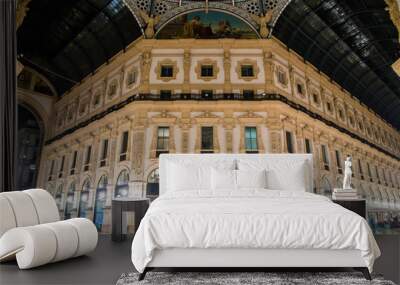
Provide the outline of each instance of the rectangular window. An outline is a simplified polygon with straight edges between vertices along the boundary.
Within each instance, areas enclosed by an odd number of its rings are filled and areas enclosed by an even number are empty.
[[[246,153],[258,153],[257,136],[257,131],[256,127],[245,127],[245,149]]]
[[[127,159],[128,141],[129,137],[129,133],[130,132],[126,131],[122,133],[121,143],[120,154],[120,161],[125,161]]]
[[[213,147],[214,149],[213,140],[213,127],[207,127],[209,126],[205,127],[201,127],[201,153],[213,153]]]
[[[160,157],[158,156],[162,153],[168,153],[169,149],[169,127],[158,127],[157,134],[157,142],[156,157]]]
[[[379,170],[378,172],[378,168],[375,164],[375,169],[376,175],[378,182],[379,185],[381,183],[380,179]]]
[[[51,181],[53,177],[54,171],[55,160],[52,160],[51,162],[49,175],[48,180],[49,181]]]
[[[319,99],[318,94],[314,93],[312,95],[313,101],[315,104],[319,104]]]
[[[389,186],[388,185],[386,177],[386,173],[384,168],[382,168],[383,178],[383,179],[385,186]]]
[[[213,95],[213,91],[211,90],[203,90],[202,89],[201,94],[202,99],[212,99]]]
[[[287,81],[286,80],[286,73],[284,71],[278,70],[277,77],[278,75],[278,82],[283,85],[286,85]]]
[[[328,151],[326,146],[325,145],[321,145],[321,149],[324,166],[324,169],[329,171],[329,164]]]
[[[306,153],[310,154],[312,153],[312,149],[311,142],[310,140],[306,138],[305,141],[305,149]]]
[[[165,65],[161,66],[161,72],[160,76],[163,77],[173,77],[173,66],[169,65]]]
[[[102,143],[102,149],[100,159],[100,167],[102,167],[106,165],[106,162],[108,154],[108,139],[104,139]]]
[[[252,65],[242,65],[241,68],[241,77],[252,77],[254,76],[254,72],[253,67]]]
[[[342,165],[340,153],[338,150],[335,150],[336,161],[337,165],[337,170],[339,174],[342,174],[343,173],[342,169]]]
[[[303,95],[303,91],[304,93],[303,89],[303,85],[298,83],[296,85],[297,89],[297,93],[301,95]]]
[[[201,68],[201,77],[212,77],[213,75],[213,66],[211,65],[202,65]]]
[[[370,165],[367,161],[367,169],[370,182],[373,182],[372,172],[371,171]]]
[[[58,177],[61,178],[63,175],[64,168],[65,156],[62,156],[61,162],[60,166],[59,173]]]
[[[243,90],[243,97],[244,99],[249,100],[254,99],[254,90]]]
[[[85,158],[84,167],[84,171],[88,171],[89,169],[90,162],[91,156],[91,152],[92,148],[90,144],[89,146],[87,146]]]
[[[72,162],[71,164],[70,175],[74,175],[75,173],[76,166],[77,156],[78,152],[76,151],[74,151],[73,156]]]
[[[166,100],[171,99],[172,94],[171,90],[160,90],[160,99],[162,99]]]
[[[286,131],[285,134],[286,138],[287,152],[290,153],[294,153],[293,137],[291,132]]]
[[[331,103],[329,102],[326,103],[327,109],[330,113],[332,110]]]
[[[360,159],[358,159],[358,165],[360,176],[361,179],[364,180],[364,176],[362,166]]]

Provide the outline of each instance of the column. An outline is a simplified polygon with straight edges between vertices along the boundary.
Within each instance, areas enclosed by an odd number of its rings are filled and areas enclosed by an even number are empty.
[[[184,77],[184,83],[182,87],[182,93],[190,93],[190,74],[191,58],[190,51],[189,49],[185,49],[183,57],[183,61]]]
[[[275,87],[273,78],[274,74],[274,72],[273,55],[271,51],[264,51],[264,63],[265,83],[265,91],[267,94],[271,94],[275,92]]]
[[[225,49],[224,52],[223,56],[224,56],[223,60],[224,68],[224,93],[232,93],[231,82],[230,76],[231,66],[231,58],[229,49]]]
[[[283,127],[279,114],[275,113],[268,113],[268,116],[266,120],[266,126],[267,126],[270,137],[270,149],[271,153],[281,153],[283,152],[282,135],[282,129]]]
[[[149,87],[149,83],[150,69],[152,56],[151,55],[151,51],[149,50],[144,50],[141,56],[141,74],[140,79],[141,77],[141,83],[139,88],[139,92],[142,93],[146,94],[150,92]]]
[[[145,197],[145,178],[143,177],[144,173],[144,163],[145,141],[145,133],[146,129],[145,125],[140,120],[136,119],[134,123],[133,133],[132,138],[132,175],[130,183],[129,181],[130,196],[135,197]]]
[[[224,120],[223,125],[225,132],[225,149],[226,153],[232,153],[233,151],[233,130],[235,126],[235,120],[233,117],[233,112],[225,112],[224,116]]]
[[[179,125],[181,129],[181,136],[182,141],[181,143],[182,153],[189,153],[189,142],[190,130],[192,126],[191,122],[190,113],[191,112],[182,112],[181,115],[180,122],[179,120]]]

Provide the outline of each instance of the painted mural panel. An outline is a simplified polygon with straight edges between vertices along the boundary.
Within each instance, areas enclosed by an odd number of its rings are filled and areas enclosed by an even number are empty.
[[[254,30],[245,22],[234,16],[226,13],[215,11],[208,11],[208,14],[204,11],[196,11],[179,16],[165,25],[156,36],[159,39],[176,39],[185,38],[208,39],[224,38],[247,39],[253,39],[258,37]]]

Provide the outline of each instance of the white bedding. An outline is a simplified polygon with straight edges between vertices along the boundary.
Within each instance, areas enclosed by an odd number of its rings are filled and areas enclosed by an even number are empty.
[[[380,255],[380,251],[365,219],[354,213],[341,207],[325,197],[305,192],[293,191],[271,191],[263,189],[249,189],[245,191],[222,191],[218,197],[206,195],[203,191],[200,196],[198,191],[191,191],[166,193],[154,201],[141,222],[132,244],[132,261],[136,269],[141,273],[152,258],[155,249],[176,248],[254,248],[325,249],[359,249],[368,269],[372,271],[374,260]]]

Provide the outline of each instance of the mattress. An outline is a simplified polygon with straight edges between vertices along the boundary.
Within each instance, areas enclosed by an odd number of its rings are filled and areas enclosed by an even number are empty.
[[[198,191],[189,191],[165,193],[154,201],[143,219],[134,238],[132,245],[132,261],[137,271],[142,272],[153,258],[155,250],[178,248],[205,249],[209,248],[282,249],[306,249],[359,250],[367,267],[372,271],[374,260],[381,254],[366,220],[360,216],[334,203],[325,197],[307,192],[257,189],[249,189],[240,191],[222,192],[219,196],[213,195],[200,195]]]

